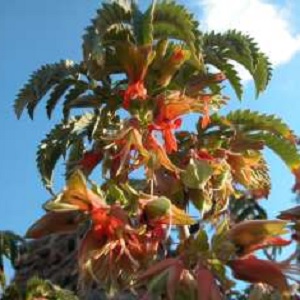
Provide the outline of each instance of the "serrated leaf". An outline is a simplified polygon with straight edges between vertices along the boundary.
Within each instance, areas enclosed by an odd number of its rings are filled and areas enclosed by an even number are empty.
[[[55,126],[41,143],[37,152],[37,164],[43,183],[47,189],[51,189],[52,185],[52,176],[53,170],[56,164],[60,158],[65,156],[70,146],[79,139],[90,135],[93,129],[93,125],[96,120],[94,114],[86,114],[79,117],[75,117],[71,119],[66,123],[63,122]]]
[[[78,166],[78,163],[83,156],[83,154],[85,150],[84,143],[82,138],[79,138],[75,140],[70,147],[70,149],[66,165],[66,178],[67,178],[75,171]]]
[[[201,62],[198,56],[201,34],[198,28],[198,24],[192,14],[188,12],[184,6],[178,4],[173,1],[161,1],[156,4],[153,17],[153,23],[154,37],[157,39],[161,39],[168,38],[180,40],[185,42],[192,54],[193,60],[197,68],[201,68]]]
[[[238,73],[233,65],[229,63],[227,63],[222,66],[221,70],[225,73],[226,77],[229,81],[237,96],[241,101],[243,93],[243,88],[242,81]]]
[[[265,90],[267,85],[271,78],[271,72],[272,70],[271,65],[267,58],[264,54],[260,53],[258,57],[253,76],[254,76],[255,79],[256,93],[257,98],[261,92]]]
[[[134,11],[133,16],[133,28],[138,45],[152,45],[153,41],[153,14],[155,7],[155,1],[152,1],[152,5],[148,8],[144,14],[137,9],[137,7]]]
[[[254,111],[246,110],[238,110],[230,112],[225,118],[228,122],[228,124],[232,124],[233,126],[237,126],[245,132],[253,130],[255,131],[258,130],[267,131],[279,135],[292,141],[296,140],[295,139],[293,132],[286,123],[285,123],[278,117],[274,115],[269,115]]]
[[[51,93],[47,102],[46,109],[48,118],[50,119],[53,111],[59,100],[68,89],[68,88],[76,82],[74,79],[65,79],[54,87]]]
[[[130,24],[132,17],[132,10],[134,6],[131,1],[114,1],[111,3],[103,3],[101,8],[97,10],[97,15],[92,21],[92,25],[86,28],[86,32],[83,38],[83,52],[85,60],[87,61],[91,59],[99,59],[102,55],[103,43],[107,42],[107,40],[113,41],[119,40],[115,37],[120,37],[120,33],[124,35],[125,41],[127,36],[131,35],[130,28]]]
[[[260,133],[262,134],[251,135],[251,138],[264,141],[265,145],[276,153],[291,170],[292,170],[296,169],[300,167],[300,154],[297,148],[294,143],[291,143],[290,141],[280,137],[266,133]]]
[[[87,90],[89,87],[87,83],[83,81],[77,81],[75,86],[71,89],[70,89],[65,97],[65,100],[63,106],[63,111],[64,119],[67,120],[69,116],[70,109],[72,106],[73,101],[77,99],[80,95],[87,91]]]
[[[27,107],[30,117],[33,118],[34,109],[40,101],[52,87],[68,77],[72,77],[77,76],[78,72],[78,66],[71,61],[67,60],[63,61],[63,60],[58,63],[43,65],[40,69],[36,71],[31,75],[30,79],[19,92],[15,101],[14,108],[16,114],[19,119],[25,107]]]
[[[204,35],[203,40],[203,46],[204,58],[206,63],[214,65],[222,71],[224,67],[229,63],[235,62],[243,66],[251,74],[256,86],[257,96],[260,92],[264,91],[271,77],[272,70],[271,65],[266,55],[262,53],[253,38],[238,31],[234,30],[230,30],[223,33],[216,33],[213,31]],[[234,88],[238,95],[242,95],[239,87],[238,89],[237,78],[235,72],[231,67],[229,67],[228,74],[232,77],[231,84],[233,83],[235,87]]]

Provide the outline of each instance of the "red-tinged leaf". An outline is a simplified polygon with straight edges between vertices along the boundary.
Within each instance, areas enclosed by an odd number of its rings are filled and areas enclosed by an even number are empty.
[[[292,192],[298,192],[299,194],[300,190],[300,166],[299,168],[295,168],[292,170],[295,176],[295,183],[292,190],[294,191]]]
[[[195,300],[197,299],[197,283],[194,276],[189,270],[185,269],[182,271],[181,278],[181,284],[179,292],[184,295],[183,296],[182,299],[186,299]]]
[[[167,295],[169,300],[173,300],[175,299],[176,289],[178,288],[180,279],[184,268],[184,263],[178,260],[176,264],[172,267],[170,268],[167,283]]]
[[[281,247],[290,245],[292,242],[292,240],[287,240],[280,237],[268,237],[261,243],[252,245],[247,248],[247,250],[242,251],[246,254],[247,253],[251,253],[257,250],[262,249],[266,247],[273,246],[277,246]]]
[[[178,259],[176,258],[167,258],[155,264],[150,267],[144,272],[140,274],[137,278],[137,282],[138,280],[139,282],[147,280],[154,276],[159,274],[163,271],[178,263]]]
[[[198,267],[197,272],[197,279],[198,287],[197,285],[198,291],[198,300],[221,300],[222,298],[220,291],[215,281],[215,279],[212,273],[208,270],[202,267]]]
[[[53,233],[69,233],[75,231],[77,228],[79,223],[84,220],[84,216],[76,212],[70,211],[65,212],[49,212],[32,225],[28,230],[25,237],[35,239],[43,237]]]
[[[278,219],[287,220],[299,220],[300,218],[300,205],[295,207],[279,212],[281,213],[277,216]]]
[[[258,259],[254,255],[246,258],[233,260],[229,265],[233,271],[233,274],[235,278],[253,283],[264,283],[269,285],[277,289],[284,294],[289,294],[289,287],[286,279],[280,267],[276,262]]]
[[[243,248],[245,254],[249,253],[253,250],[262,248],[265,244],[267,247],[269,239],[271,244],[277,242],[274,239],[275,236],[287,233],[288,231],[286,227],[287,222],[279,220],[252,220],[250,221],[246,221],[239,223],[229,230],[228,234],[228,238],[235,244]],[[280,240],[276,240],[280,243],[283,242]]]

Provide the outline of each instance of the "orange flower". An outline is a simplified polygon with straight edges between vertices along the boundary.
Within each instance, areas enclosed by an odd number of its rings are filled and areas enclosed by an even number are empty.
[[[165,148],[167,153],[177,152],[177,142],[175,137],[173,131],[174,130],[178,129],[181,125],[181,119],[178,119],[174,121],[166,119],[165,119],[149,126],[150,127],[150,131],[155,130],[160,130],[162,133],[163,137],[165,141]]]
[[[83,240],[79,252],[79,263],[83,277],[90,276],[95,280],[116,290],[128,285],[143,259],[147,259],[148,253],[146,239],[143,233],[131,227],[129,223],[129,218],[126,211],[116,204],[107,209],[97,208],[91,211],[92,226]]]
[[[186,59],[186,51],[178,47],[179,48],[174,49],[174,53],[173,51],[171,58],[171,61],[175,63],[176,61],[176,63],[180,62],[180,63],[184,60]]]
[[[287,281],[279,264],[275,262],[271,261],[263,260],[259,259],[254,256],[248,256],[250,257],[239,259],[232,260],[229,265],[233,271],[233,274],[235,278],[253,283],[264,283],[270,285],[275,288],[279,290],[283,295],[289,295],[289,287]]]
[[[206,149],[199,149],[201,150],[197,150],[195,154],[195,158],[202,160],[210,161],[214,161],[215,160],[215,156],[214,158]]]
[[[155,54],[152,50],[152,45],[137,46],[129,42],[124,42],[117,45],[116,50],[116,56],[118,59],[120,64],[124,70],[128,78],[128,86],[124,94],[123,108],[128,109],[130,104],[130,101],[134,99],[145,100],[147,97],[147,91],[144,85],[145,78],[148,70],[148,68],[154,58]]]
[[[110,209],[96,208],[91,211],[91,218],[93,222],[93,230],[95,234],[99,237],[106,237],[111,238],[115,236],[118,236],[119,232],[123,230],[127,222],[128,224],[128,218],[125,212],[120,207],[116,206],[112,206]]]
[[[138,80],[129,84],[124,94],[123,108],[128,109],[130,105],[130,101],[133,100],[137,99],[140,100],[145,100],[147,97],[147,90],[144,86],[144,82],[142,80]]]
[[[209,95],[205,95],[202,97],[203,105],[203,116],[201,124],[201,126],[203,129],[207,127],[208,126],[210,122],[209,109],[209,104],[211,100],[211,96]]]
[[[210,123],[209,110],[209,105],[212,100],[213,95],[207,94],[200,95],[194,98],[184,95],[179,92],[173,92],[165,98],[158,98],[158,115],[156,119],[159,123],[162,120],[173,120],[185,114],[193,112],[198,112],[203,114],[202,122],[201,126],[204,128]]]

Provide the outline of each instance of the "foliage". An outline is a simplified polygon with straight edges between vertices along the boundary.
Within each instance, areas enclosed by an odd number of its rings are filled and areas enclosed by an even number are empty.
[[[8,259],[10,262],[13,267],[15,263],[19,253],[18,246],[22,241],[23,243],[23,239],[19,236],[10,231],[0,231],[0,287],[3,291],[6,286],[6,279],[4,271],[4,259]]]
[[[277,262],[265,251],[267,259],[257,258],[254,252],[272,247],[284,247],[292,243],[292,239],[285,239],[280,236],[292,232],[297,237],[297,223],[291,228],[286,220],[269,220],[258,200],[268,197],[271,187],[268,165],[263,150],[267,147],[278,155],[296,177],[296,188],[300,181],[300,155],[295,134],[279,117],[246,110],[231,111],[226,116],[218,111],[230,101],[223,93],[224,84],[229,83],[239,99],[242,99],[243,87],[236,66],[243,66],[253,78],[257,96],[265,90],[271,78],[272,69],[268,59],[251,37],[233,29],[224,33],[202,32],[196,19],[186,8],[172,1],[155,1],[144,11],[139,10],[135,2],[118,0],[103,4],[83,36],[83,60],[77,64],[67,61],[46,65],[34,73],[18,95],[15,104],[15,112],[19,118],[26,107],[31,118],[36,107],[47,95],[46,109],[49,119],[61,98],[62,104],[63,120],[53,128],[38,147],[37,164],[43,183],[52,195],[52,199],[45,203],[46,214],[27,231],[27,238],[37,238],[48,234],[73,230],[83,222],[90,224],[79,250],[79,267],[83,286],[95,281],[102,285],[111,297],[128,288],[138,291],[146,287],[146,299],[157,299],[166,295],[167,299],[242,299],[234,287],[237,279],[251,283],[247,293],[261,298],[276,295],[288,300],[292,294],[288,279],[291,273],[299,273],[299,268],[291,261]],[[52,191],[53,170],[62,157],[66,162],[66,187],[60,192]],[[182,117],[195,112],[199,117],[195,130],[181,131]],[[91,181],[90,175],[101,163],[102,179],[97,183]],[[187,211],[192,203],[198,216],[191,217]],[[260,282],[270,287],[265,292],[257,289]],[[170,234],[171,226],[178,234],[178,239]],[[188,228],[198,228],[190,235]],[[77,109],[78,115],[73,115],[73,109]],[[228,276],[230,268],[234,276]]]
[[[49,281],[41,279],[37,277],[33,277],[28,280],[26,287],[26,292],[22,291],[16,284],[13,284],[6,289],[1,299],[4,300],[12,300],[10,299],[19,300],[51,300],[78,300],[78,297],[74,295],[71,291],[65,290],[53,284]]]

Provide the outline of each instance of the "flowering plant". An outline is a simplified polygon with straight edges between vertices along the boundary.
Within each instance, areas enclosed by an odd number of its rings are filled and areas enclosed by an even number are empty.
[[[268,167],[262,150],[267,147],[274,151],[296,176],[295,191],[299,185],[300,155],[293,131],[278,117],[245,110],[232,111],[226,115],[219,113],[229,102],[229,97],[223,94],[223,86],[230,84],[238,98],[242,98],[242,84],[233,62],[242,65],[251,75],[255,83],[257,95],[265,90],[271,77],[271,67],[267,57],[250,37],[237,31],[202,33],[193,15],[182,6],[171,1],[162,0],[151,4],[145,11],[141,11],[134,1],[115,1],[103,4],[83,36],[83,60],[78,63],[66,61],[44,66],[36,72],[20,92],[15,103],[15,111],[19,117],[26,107],[31,117],[37,104],[51,90],[46,111],[50,117],[59,99],[65,95],[63,107],[64,119],[48,134],[39,147],[37,160],[42,179],[53,198],[44,205],[46,214],[27,231],[27,238],[39,238],[49,234],[71,232],[80,228],[85,232],[79,251],[78,261],[82,286],[95,281],[112,296],[129,289],[141,299],[234,299],[236,279],[251,283],[250,294],[261,300],[263,296],[281,294],[283,300],[294,296],[289,280],[298,280],[293,275],[299,272],[298,266],[293,264],[294,254],[287,261],[277,262],[269,254],[267,248],[285,247],[299,240],[297,233],[299,213],[295,209],[280,213],[281,220],[268,220],[260,204],[261,199],[267,198],[271,188]],[[66,187],[59,193],[52,190],[52,173],[57,162],[62,155],[66,160]],[[102,178],[96,182],[90,178],[98,174],[97,166],[101,166]],[[253,254],[262,249],[268,255],[265,260]],[[196,128],[186,125],[189,114]],[[81,109],[79,115],[69,115],[74,108]]]

